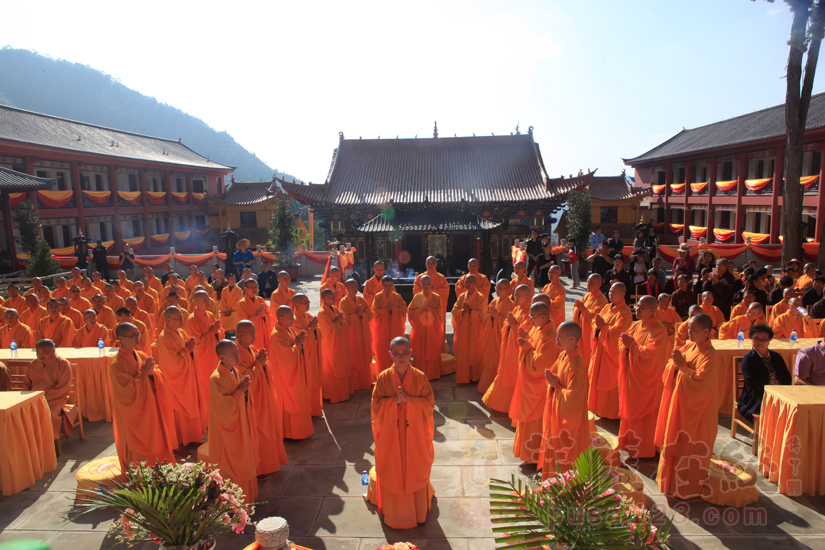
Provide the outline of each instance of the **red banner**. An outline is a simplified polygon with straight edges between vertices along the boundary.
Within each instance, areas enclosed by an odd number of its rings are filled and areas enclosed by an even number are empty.
[[[737,184],[737,180],[730,180],[728,181],[717,181],[716,184],[717,189],[724,192],[727,192],[735,189]]]
[[[135,264],[142,267],[146,267],[159,268],[168,263],[171,257],[168,253],[167,255],[157,256],[135,256]]]
[[[206,254],[194,255],[175,254],[174,259],[183,265],[188,266],[194,265],[199,267],[210,263],[215,257],[214,253],[211,252]]]
[[[188,200],[188,194],[185,192],[180,193],[176,192],[171,192],[171,194],[174,200],[181,203],[186,203]]]
[[[209,228],[205,228],[205,229],[194,230],[195,234],[202,238],[206,237],[210,230]]]
[[[670,231],[675,234],[679,234],[683,232],[684,224],[670,224],[669,227]]]
[[[9,193],[10,205],[13,208],[20,205],[24,201],[26,197],[26,193],[20,192],[22,193]]]
[[[746,180],[745,184],[748,189],[752,191],[759,191],[763,189],[769,185],[772,181],[772,178],[765,178],[761,179]]]
[[[663,193],[666,187],[666,185],[652,185],[652,190],[653,194],[657,194],[658,195]]]
[[[680,194],[684,192],[685,188],[685,183],[680,183],[682,184],[672,184],[670,185],[672,193],[676,194]]]
[[[808,176],[800,178],[800,183],[805,191],[813,187],[817,180],[819,176]]]
[[[748,247],[751,252],[758,258],[763,261],[770,263],[775,263],[781,261],[782,249],[781,245],[765,246],[751,243]]]
[[[706,237],[708,231],[708,227],[693,226],[689,226],[689,230],[691,234],[694,238],[699,239]]]
[[[123,191],[118,191],[118,196],[122,199],[131,204],[137,205],[141,204],[141,193],[138,191],[131,192]]]
[[[142,237],[128,238],[123,239],[123,241],[131,246],[135,250],[142,248],[145,242],[145,237],[141,236]]]
[[[157,205],[165,203],[166,196],[166,192],[147,192],[148,201],[152,204]]]
[[[106,203],[110,201],[111,195],[111,191],[85,191],[85,190],[81,192],[92,202],[96,204],[101,205]]]
[[[708,182],[702,182],[698,183],[690,183],[691,191],[694,193],[700,193],[706,189],[708,185]]]
[[[38,198],[45,206],[52,208],[60,208],[66,206],[71,200],[73,195],[73,191],[37,191]]]
[[[182,231],[180,232],[174,232],[175,239],[180,242],[187,241],[192,233],[189,231]]]
[[[314,262],[319,263],[325,264],[330,254],[328,251],[317,252],[313,251],[300,251],[299,253],[304,256],[308,259]]]
[[[765,234],[749,232],[744,231],[742,234],[743,238],[746,239],[750,238],[752,244],[757,244],[757,245],[766,243],[769,240],[770,236],[769,234]]]
[[[169,233],[163,233],[165,234],[150,235],[150,240],[153,245],[163,245],[167,243],[169,239]]]
[[[713,232],[714,236],[717,240],[724,241],[728,241],[735,237],[735,231],[731,230],[723,229],[714,229]]]
[[[206,193],[192,193],[192,197],[193,197],[195,203],[200,204],[202,204],[206,202]]]

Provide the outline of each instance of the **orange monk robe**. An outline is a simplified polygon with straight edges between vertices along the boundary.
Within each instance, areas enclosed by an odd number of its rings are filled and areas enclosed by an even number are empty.
[[[120,297],[121,298],[125,301],[127,298],[132,296],[134,294],[127,289],[121,286],[120,289],[115,292],[116,296]]]
[[[722,324],[719,331],[719,339],[736,339],[740,330],[744,332],[745,339],[749,338],[749,330],[752,324],[750,319],[745,315],[741,315],[739,316],[732,316],[729,321]],[[686,339],[683,343],[687,343]]]
[[[92,287],[94,287],[101,295],[103,292],[103,290],[107,282],[101,279],[96,282],[92,281]]]
[[[81,276],[76,276],[78,277],[73,277],[68,280],[67,283],[67,287],[70,288],[73,286],[77,286],[80,287],[82,282],[83,277]]]
[[[444,336],[442,329],[444,325],[444,311],[441,296],[433,290],[427,297],[421,292],[414,295],[408,307],[408,316],[411,326],[410,339],[413,363],[417,369],[425,373],[429,380],[438,379],[441,375],[441,352]]]
[[[559,351],[556,341],[557,332],[552,320],[542,327],[533,327],[530,332],[529,346],[521,347],[518,360],[519,366],[518,377],[508,416],[516,423],[516,431],[513,448],[513,455],[525,462],[538,463],[541,445],[543,416],[546,404],[547,386],[544,371],[551,368],[558,358]]]
[[[81,288],[81,298],[91,303],[92,298],[96,295],[101,294],[102,296],[102,291],[93,285],[92,285],[87,288]]]
[[[119,279],[119,280],[121,287],[121,289],[124,290],[128,291],[130,294],[133,293],[134,283],[127,278]]]
[[[260,349],[268,349],[269,343],[269,335],[271,331],[270,314],[265,301],[262,297],[256,295],[251,298],[245,296],[239,301],[238,308],[238,321],[247,320],[251,321],[255,325],[256,331],[256,337],[253,345]],[[258,316],[258,310],[263,305],[263,313]]]
[[[556,327],[565,321],[565,310],[566,290],[559,279],[544,286],[542,292],[550,297],[551,302],[550,307],[550,312],[552,320]]]
[[[273,329],[270,339],[270,363],[272,367],[270,374],[276,392],[281,397],[284,411],[283,418],[283,434],[285,438],[294,439],[305,439],[314,433],[311,414],[310,391],[310,375],[306,368],[304,354],[301,344],[295,342],[296,333],[291,329],[278,324]]]
[[[678,369],[672,360],[668,361],[663,377],[664,387],[656,431],[655,443],[661,450],[658,469],[657,480],[660,489],[664,494],[686,499],[700,496],[708,471],[710,459],[718,429],[718,377],[720,373],[718,361],[710,339],[698,346],[691,341],[681,348],[686,360],[686,365]]]
[[[619,445],[620,449],[627,450],[632,457],[643,458],[655,457],[656,451],[655,441],[656,423],[663,389],[662,374],[671,350],[669,337],[665,328],[653,316],[645,325],[642,321],[636,321],[627,332],[636,341],[636,345],[629,349],[619,340],[619,414],[620,420]]]
[[[177,446],[182,446],[194,442],[200,444],[208,423],[208,394],[204,390],[204,386],[199,383],[199,374],[191,354],[184,344],[190,338],[182,329],[172,330],[164,327],[153,346],[153,351],[156,356],[158,368],[163,375],[162,382],[158,387],[161,399],[174,413],[174,420]]]
[[[302,313],[295,310],[293,329],[296,334],[301,331],[306,331],[306,338],[303,344],[303,354],[308,378],[312,416],[321,416],[323,409],[323,394],[321,385],[322,373],[320,338],[320,333],[318,328],[309,329],[309,324],[316,318],[307,312]]]
[[[97,314],[97,322],[104,325],[111,331],[115,329],[117,325],[117,319],[116,315],[113,310],[104,305],[101,310]]]
[[[525,275],[524,274],[521,278],[517,279],[513,278],[510,283],[511,288],[514,292],[517,287],[524,284],[529,286],[531,296],[535,291],[535,287],[534,282],[530,278]]]
[[[18,321],[12,328],[7,325],[0,326],[0,348],[5,349],[10,349],[11,340],[14,340],[19,349],[34,348],[36,342],[33,331],[26,325]]]
[[[668,334],[669,340],[669,344],[671,351],[676,344],[675,344],[677,328],[682,325],[683,321],[676,311],[674,307],[670,306],[666,309],[664,309],[657,307],[655,314],[656,320],[664,326]]]
[[[772,327],[774,332],[774,338],[781,339],[789,339],[793,330],[796,330],[798,338],[817,338],[821,335],[819,329],[815,321],[808,316],[799,314],[797,319],[794,319],[790,310],[775,317]]]
[[[154,343],[157,331],[156,330],[154,318],[145,311],[138,308],[133,314],[133,318],[143,323],[146,327],[146,333],[141,335],[142,341],[145,336],[148,341],[149,346]]]
[[[482,360],[485,349],[484,340],[488,301],[481,292],[477,290],[470,296],[467,291],[460,294],[452,310],[452,322],[454,329],[453,349],[456,361],[456,383],[465,383],[476,382],[480,379],[482,368]],[[471,308],[469,312],[464,311],[465,304]]]
[[[397,292],[393,291],[387,296],[383,291],[375,296],[372,307],[373,315],[371,322],[371,328],[374,360],[376,365],[376,375],[387,368],[392,364],[389,352],[390,343],[394,338],[405,335],[407,306],[403,299]],[[393,306],[391,311],[387,309],[388,304]]]
[[[537,467],[543,471],[542,476],[545,480],[555,475],[557,463],[560,471],[568,471],[580,454],[590,446],[587,400],[588,389],[587,368],[577,347],[569,352],[561,351],[557,360],[550,370],[559,377],[559,386],[555,390],[545,382],[547,394],[543,417],[543,425],[541,448]]]
[[[195,287],[200,285],[200,282],[198,280],[197,274],[193,275],[190,275],[185,279],[184,284],[186,291],[189,295],[192,295]]]
[[[579,345],[579,351],[585,365],[589,365],[591,354],[590,344],[592,336],[592,323],[594,316],[598,314],[604,306],[608,304],[608,300],[599,289],[595,293],[587,292],[581,300],[585,309],[581,311],[577,308],[573,308],[573,321],[579,324],[582,330],[582,335]]]
[[[210,331],[211,326],[216,322],[215,316],[208,312],[200,313],[194,312],[187,317],[183,328],[187,335],[195,339],[194,362],[197,369],[197,376],[199,383],[202,387],[200,395],[207,395],[209,381],[215,365],[219,362],[215,349],[217,342],[224,338],[224,332],[222,328],[216,333]],[[209,401],[206,406],[208,412]]]
[[[292,307],[292,298],[297,292],[297,291],[286,286],[280,284],[277,288],[270,296],[270,311],[272,315],[272,326],[277,322],[275,315],[278,307],[285,305],[291,307]]]
[[[324,399],[329,399],[331,403],[346,401],[352,393],[351,372],[351,345],[349,339],[349,326],[345,315],[339,320],[335,320],[340,312],[336,306],[330,306],[323,303],[318,313],[318,326],[321,335],[320,340],[322,368],[322,386]]]
[[[48,312],[45,307],[39,306],[33,310],[32,310],[27,307],[25,310],[19,312],[19,321],[31,328],[33,332],[37,332],[38,322],[43,318],[48,316]]]
[[[517,342],[519,327],[529,330],[532,326],[529,316],[530,302],[522,306],[516,306],[512,312],[518,325],[511,327],[507,322],[503,324],[500,354],[496,376],[483,396],[482,401],[491,409],[505,413],[509,412],[518,376],[518,358],[520,351],[520,347]]]
[[[84,323],[81,312],[75,309],[70,307],[67,312],[60,312],[65,316],[70,319],[75,329],[80,328]]]
[[[68,286],[64,286],[63,288],[55,289],[52,293],[52,298],[59,299],[64,297],[69,298],[70,296],[70,290]]]
[[[110,347],[113,343],[110,331],[104,326],[97,322],[89,331],[85,325],[77,329],[71,343],[71,347],[80,348],[97,347],[99,339],[103,339],[105,345]]]
[[[364,298],[371,307],[375,297],[378,293],[382,292],[382,286],[381,277],[373,276],[367,280],[363,288],[363,294]],[[446,304],[444,307],[446,308]]]
[[[236,286],[228,286],[223,289],[219,303],[220,320],[225,331],[230,331],[234,332],[239,318],[238,314],[239,304],[243,296],[243,292]],[[231,314],[227,315],[224,312],[233,310]]]
[[[673,345],[670,350],[683,347],[682,346],[686,344],[689,339],[688,330],[688,321],[683,321],[685,322],[680,323],[678,327],[674,336],[674,340]]]
[[[61,422],[68,440],[73,431],[73,422],[78,412],[76,408],[68,404],[69,395],[72,379],[72,371],[70,363],[58,355],[49,360],[34,359],[27,369],[23,383],[25,390],[38,391],[43,391],[50,410],[54,435],[55,440],[59,438]]]
[[[35,340],[48,339],[53,341],[56,347],[71,347],[72,340],[76,329],[70,319],[64,315],[58,314],[56,319],[52,320],[50,316],[46,316],[39,321],[35,333]]]
[[[441,352],[448,353],[449,349],[446,340],[446,322],[448,302],[450,293],[450,286],[445,276],[435,270],[431,272],[427,271],[418,275],[415,280],[413,288],[413,295],[415,296],[423,291],[420,282],[421,277],[426,274],[430,276],[432,283],[432,292],[438,295],[441,300],[441,319],[442,345]],[[429,377],[430,373],[422,368],[416,367],[425,372]]]
[[[803,274],[795,281],[795,287],[800,290],[807,289],[813,287],[813,278],[812,278],[805,274]]]
[[[343,297],[346,296],[347,292],[344,284],[340,282],[336,283],[329,279],[321,285],[320,292],[322,292],[327,289],[332,289],[335,293],[335,302],[334,304],[336,308],[340,306],[340,302]]]
[[[143,295],[139,297],[136,295],[135,297],[137,301],[137,307],[145,312],[151,316],[155,316],[157,312],[158,303],[149,292],[144,291]]]
[[[768,314],[768,321],[771,325],[778,316],[788,311],[790,306],[789,305],[789,300],[784,299],[779,302],[773,306]],[[742,316],[746,313],[743,311]]]
[[[153,289],[156,294],[160,295],[163,290],[163,286],[160,279],[156,277],[152,274],[146,278],[146,284]]]
[[[372,316],[372,311],[365,299],[360,296],[353,298],[348,295],[341,300],[340,307],[348,326],[348,335],[351,383],[353,390],[371,389],[373,380],[371,367],[372,359],[372,337],[370,329],[370,323]],[[361,315],[357,314],[356,310],[360,304],[362,311]]]
[[[393,365],[379,374],[372,396],[371,416],[375,447],[376,488],[378,495],[378,513],[383,516],[384,523],[395,530],[412,528],[426,521],[435,490],[429,481],[434,457],[433,439],[434,435],[434,398],[432,389],[425,373],[411,366],[407,368],[403,383]],[[407,402],[399,404],[396,397],[400,385],[408,395]]]
[[[243,502],[251,504],[255,502],[258,496],[257,477],[259,443],[255,423],[256,419],[248,407],[246,393],[238,389],[241,376],[233,369],[229,369],[220,362],[209,379],[209,397],[211,405],[209,419],[209,462],[216,465],[223,475],[242,489],[244,496]]]
[[[158,309],[157,317],[159,326],[163,324],[163,314],[166,309],[172,305],[167,296],[167,297],[162,300]],[[179,296],[176,306],[184,313],[184,318],[189,312],[189,305],[187,301],[182,299]]]
[[[113,428],[117,453],[123,471],[142,462],[146,462],[149,467],[159,463],[176,463],[172,450],[176,447],[172,410],[163,407],[157,393],[156,380],[162,376],[157,370],[151,375],[147,375],[140,369],[147,356],[138,350],[134,355],[121,348],[109,367],[109,376],[112,388],[112,406]]]
[[[515,305],[509,296],[493,298],[491,304],[495,309],[494,313],[488,315],[485,321],[485,350],[482,359],[482,370],[478,385],[478,389],[483,395],[490,386],[495,378],[498,368],[498,361],[500,356],[502,336],[507,314],[514,309]]]
[[[591,344],[593,351],[589,367],[588,376],[590,386],[588,400],[589,410],[601,417],[613,419],[618,419],[619,409],[618,374],[619,362],[619,335],[629,329],[632,323],[632,312],[626,304],[622,303],[618,307],[607,303],[598,314],[607,324],[604,328],[598,330],[594,319],[591,329],[592,333]]]
[[[481,273],[475,273],[477,291],[484,297],[485,303],[489,303],[491,288],[491,284],[487,276]],[[466,273],[459,278],[455,285],[455,291],[457,297],[468,290],[465,283],[466,277],[471,273]]]
[[[253,418],[258,442],[257,456],[259,460],[256,471],[259,476],[279,471],[282,465],[288,462],[283,440],[283,408],[280,398],[274,390],[266,366],[262,368],[255,360],[259,350],[254,345],[247,349],[239,345],[240,358],[239,362],[235,367],[239,377],[250,376],[251,383],[248,392],[248,409]]]
[[[702,313],[710,316],[713,324],[713,328],[717,333],[722,323],[726,322],[724,315],[718,307],[713,305],[706,305],[702,304],[701,307]]]
[[[124,299],[116,294],[113,294],[112,299],[107,299],[104,303],[105,306],[110,308],[113,312],[122,307],[125,307],[125,303]]]
[[[26,308],[25,299],[19,295],[14,298],[10,297],[4,300],[3,306],[7,309],[13,309],[17,310],[19,314]]]

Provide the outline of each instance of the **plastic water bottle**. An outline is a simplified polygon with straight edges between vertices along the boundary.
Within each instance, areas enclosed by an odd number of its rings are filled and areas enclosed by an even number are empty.
[[[737,349],[744,349],[744,343],[745,337],[744,332],[745,331],[741,330],[738,332],[737,339]]]
[[[363,492],[363,496],[366,500],[367,496],[368,489],[369,483],[369,475],[367,470],[364,470],[362,474],[361,482],[362,484]]]
[[[794,329],[791,334],[790,341],[790,348],[794,350],[797,346],[797,340],[798,336],[796,330]]]
[[[17,353],[18,347],[15,340],[12,340],[10,344],[11,358],[16,360],[17,356],[18,352]]]
[[[104,355],[105,344],[101,337],[99,339],[97,345],[99,352],[99,357],[103,357]]]

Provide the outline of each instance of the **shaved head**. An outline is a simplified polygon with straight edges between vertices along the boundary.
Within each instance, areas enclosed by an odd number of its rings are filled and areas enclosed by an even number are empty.
[[[538,302],[532,304],[529,311],[531,315],[536,316],[540,315],[544,315],[549,317],[550,313],[549,305],[542,302]]]
[[[532,303],[542,303],[548,306],[550,305],[551,301],[550,297],[546,294],[543,293],[539,293],[534,295],[531,299]]]
[[[567,321],[560,324],[557,330],[557,334],[560,336],[569,337],[573,337],[578,341],[582,335],[582,330],[581,326],[577,323],[572,321]]]

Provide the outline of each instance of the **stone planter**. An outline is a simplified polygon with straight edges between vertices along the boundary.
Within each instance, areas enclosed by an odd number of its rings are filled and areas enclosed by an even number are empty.
[[[289,550],[289,544],[288,538],[289,534],[289,526],[284,518],[275,516],[277,517],[269,517],[262,520],[257,523],[255,536],[257,542],[260,546],[261,550]]]

